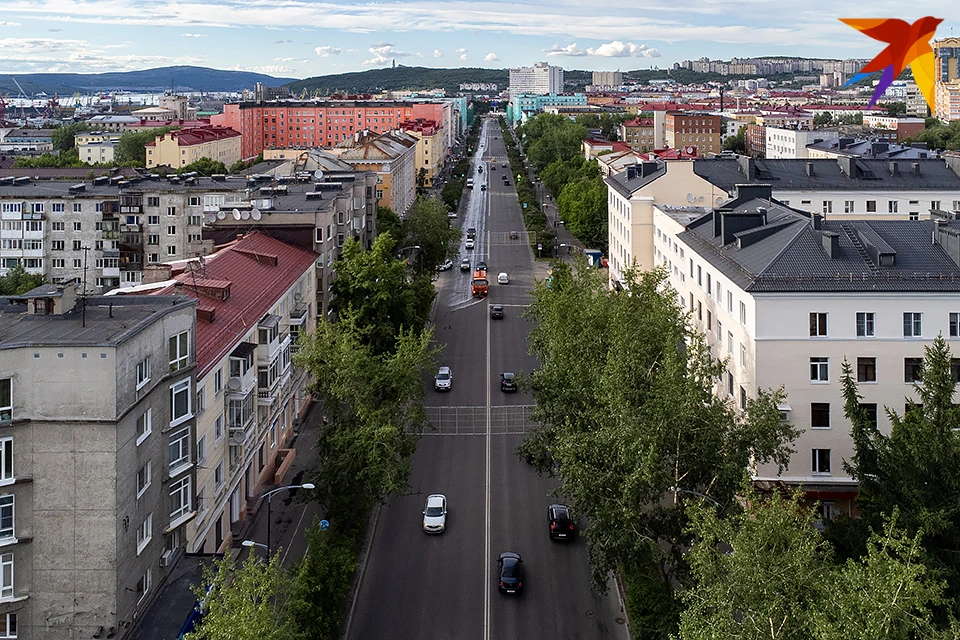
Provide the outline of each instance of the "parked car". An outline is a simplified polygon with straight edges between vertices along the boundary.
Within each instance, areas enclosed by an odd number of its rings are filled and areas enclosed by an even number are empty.
[[[441,366],[438,371],[435,377],[435,390],[440,391],[450,391],[452,388],[452,373],[450,368],[446,366]]]
[[[447,216],[448,218],[453,219],[457,217],[457,212],[455,211],[448,211]]]
[[[510,372],[502,372],[500,378],[501,392],[516,392],[518,389],[516,378],[514,373]]]
[[[441,494],[432,494],[427,497],[425,507],[423,513],[423,531],[427,533],[442,533],[445,529],[447,510],[447,504],[445,496]]]
[[[469,272],[471,267],[470,260],[467,258],[463,258],[460,263],[460,270]]]
[[[569,508],[565,505],[559,504],[553,504],[548,507],[548,516],[549,534],[552,539],[570,539],[574,537],[575,527]]]
[[[523,589],[524,569],[522,558],[519,554],[512,552],[504,552],[499,555],[498,562],[498,588],[501,593],[518,593]]]
[[[512,230],[509,234],[510,239],[516,239],[520,236],[519,235],[518,231]]]
[[[451,259],[447,259],[443,261],[439,267],[440,272],[441,271],[445,271],[451,269],[453,266],[453,262]]]
[[[503,319],[503,305],[493,305],[491,308],[491,319]]]
[[[509,282],[508,274],[505,272],[500,272],[498,275],[498,284],[508,284]]]

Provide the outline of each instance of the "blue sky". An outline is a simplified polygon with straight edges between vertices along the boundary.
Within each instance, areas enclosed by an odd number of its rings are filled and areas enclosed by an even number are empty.
[[[523,0],[443,1],[407,0],[376,2],[285,0],[0,0],[0,73],[77,72],[125,71],[182,64],[252,71],[297,78],[370,69],[396,63],[413,66],[505,68],[545,60],[568,69],[606,70],[668,67],[683,59],[789,55],[809,57],[872,58],[883,46],[836,20],[840,17],[897,17],[912,21],[927,15],[944,18],[936,37],[960,34],[960,12],[952,0],[926,0],[906,5],[900,1],[858,2],[814,0],[780,3],[763,0],[646,0],[642,3],[619,0]]]

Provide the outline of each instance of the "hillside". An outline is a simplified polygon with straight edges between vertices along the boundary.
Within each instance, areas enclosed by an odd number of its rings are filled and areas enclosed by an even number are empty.
[[[64,73],[25,74],[14,76],[28,95],[43,92],[62,96],[77,93],[92,93],[121,90],[131,91],[160,92],[170,89],[182,92],[189,91],[213,92],[252,89],[258,81],[274,88],[296,80],[289,78],[276,78],[268,75],[250,72],[221,70],[191,66],[173,66],[137,71],[90,74]],[[3,74],[0,78],[0,95],[16,97],[20,92],[12,76]]]
[[[313,77],[293,82],[290,87],[294,94],[299,94],[306,88],[308,95],[318,91],[323,95],[338,93],[372,93],[387,90],[426,90],[443,87],[450,95],[457,95],[460,83],[496,83],[499,89],[505,89],[510,78],[507,69],[460,68],[450,69],[438,69],[422,67],[401,66],[395,68],[373,69],[365,71]]]

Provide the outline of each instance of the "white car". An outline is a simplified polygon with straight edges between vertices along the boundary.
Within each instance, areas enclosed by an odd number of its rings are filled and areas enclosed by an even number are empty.
[[[452,388],[452,373],[450,368],[446,366],[439,367],[439,370],[435,377],[435,390],[440,391],[450,391]]]
[[[448,218],[452,219],[457,217],[457,212],[452,210],[447,213]]]
[[[465,249],[470,250],[474,249],[474,241],[472,238],[468,238],[465,243]]]
[[[441,271],[445,271],[451,269],[453,266],[453,261],[450,259],[446,259],[439,267],[440,272]]]
[[[428,495],[423,513],[423,531],[427,533],[442,533],[445,529],[447,510],[447,505],[445,496],[441,494]]]
[[[498,275],[498,283],[501,284],[508,284],[509,282],[508,274],[505,272],[500,272]]]

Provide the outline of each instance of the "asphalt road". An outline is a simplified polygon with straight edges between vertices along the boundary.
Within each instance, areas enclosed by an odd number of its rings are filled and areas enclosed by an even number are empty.
[[[460,226],[477,228],[476,248],[469,252],[461,242],[460,257],[487,261],[491,292],[485,301],[470,297],[471,273],[454,269],[440,274],[435,319],[437,342],[446,345],[441,361],[453,370],[453,384],[450,392],[436,393],[428,379],[427,404],[439,431],[423,436],[413,460],[409,494],[392,498],[381,510],[347,635],[348,640],[401,639],[513,640],[517,638],[586,639],[627,638],[621,608],[614,588],[603,597],[593,590],[585,542],[560,543],[549,540],[546,512],[556,480],[539,476],[514,454],[527,424],[524,413],[533,400],[525,393],[501,394],[498,377],[502,371],[530,372],[537,363],[527,352],[528,323],[520,318],[534,279],[533,256],[523,237],[511,240],[508,232],[523,230],[514,184],[516,176],[510,176],[510,187],[504,185],[506,153],[497,121],[488,120],[481,135],[481,157],[470,166],[476,185],[462,209]],[[518,597],[498,593],[496,560],[501,551],[514,551],[522,555],[526,570],[524,592]],[[448,500],[447,532],[430,537],[421,530],[423,503],[430,493],[444,493]],[[503,303],[506,316],[500,321],[489,318],[489,306]],[[497,285],[497,273],[507,272],[510,284]]]

